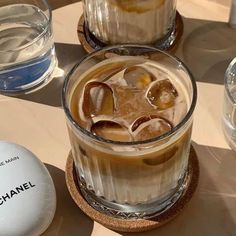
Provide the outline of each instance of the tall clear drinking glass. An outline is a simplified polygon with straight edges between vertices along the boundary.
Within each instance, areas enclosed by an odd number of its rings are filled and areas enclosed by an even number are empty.
[[[5,93],[13,94],[27,91],[43,85],[48,82],[57,63],[52,34],[52,17],[50,8],[46,0],[1,0],[0,3],[0,92]]]
[[[186,177],[188,170],[188,165],[192,123],[192,117],[196,102],[196,84],[188,70],[180,60],[166,53],[151,47],[135,46],[127,45],[110,47],[90,54],[75,67],[66,78],[63,90],[63,105],[67,120],[67,124],[72,148],[72,152],[77,173],[77,178],[83,195],[92,206],[98,210],[117,217],[126,218],[148,218],[166,210],[178,200],[186,186]],[[156,99],[149,95],[152,94],[162,94],[161,102],[157,100],[157,107],[149,104]],[[178,93],[174,90],[169,81],[173,82],[178,89]],[[175,95],[178,106],[174,106],[173,93]],[[100,108],[91,108],[94,103],[99,104]],[[87,123],[83,121],[83,116],[89,117]],[[91,95],[96,98],[87,98]],[[140,82],[135,80],[140,77]],[[105,115],[100,115],[101,110]],[[121,122],[125,116],[125,122]],[[84,128],[88,124],[90,128]],[[104,132],[108,135],[104,138]],[[103,82],[98,81],[101,77]],[[79,112],[82,116],[78,117]],[[135,107],[136,111],[132,112]]]

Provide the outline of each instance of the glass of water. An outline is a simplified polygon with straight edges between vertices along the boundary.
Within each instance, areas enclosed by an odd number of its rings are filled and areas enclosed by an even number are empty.
[[[0,3],[0,92],[8,94],[26,93],[27,92],[40,87],[48,82],[57,63],[52,35],[52,17],[50,8],[48,2],[45,0],[1,0]]]
[[[236,58],[234,58],[227,68],[225,76],[224,89],[224,97],[223,116],[223,129],[225,137],[230,147],[236,151]]]

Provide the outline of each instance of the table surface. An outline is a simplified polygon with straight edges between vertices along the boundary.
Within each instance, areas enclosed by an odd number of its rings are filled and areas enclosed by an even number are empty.
[[[178,9],[184,19],[184,33],[177,51],[176,55],[183,60],[192,72],[197,82],[198,90],[198,100],[195,115],[192,139],[194,147],[198,155],[201,169],[199,186],[193,198],[182,213],[173,221],[162,227],[139,235],[154,236],[154,235],[165,236],[176,234],[183,236],[188,235],[214,236],[235,235],[236,231],[236,155],[228,146],[224,139],[221,127],[223,92],[223,81],[224,73],[230,60],[236,55],[236,30],[230,28],[227,24],[229,13],[229,1],[197,0],[178,0]],[[113,235],[138,235],[114,232],[93,221],[83,214],[71,199],[65,184],[65,164],[70,147],[63,110],[61,106],[61,89],[64,77],[74,64],[80,60],[85,54],[78,40],[76,30],[78,20],[82,12],[82,4],[78,2],[53,10],[53,22],[56,50],[59,62],[59,68],[55,74],[55,78],[44,88],[32,94],[16,97],[11,97],[0,95],[0,138],[23,145],[37,155],[45,164],[49,170],[55,183],[58,200],[57,211],[53,222],[43,236],[72,236],[79,235],[83,236],[92,235],[100,236]]]

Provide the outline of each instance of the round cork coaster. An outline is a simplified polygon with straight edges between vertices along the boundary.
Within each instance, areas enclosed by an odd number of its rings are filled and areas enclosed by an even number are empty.
[[[103,48],[107,46],[112,46],[102,42],[93,35],[89,30],[85,23],[84,15],[82,14],[79,20],[77,27],[77,32],[79,40],[81,44],[87,53],[90,53],[96,50],[102,49]],[[182,17],[179,13],[177,10],[176,14],[176,18],[174,34],[175,38],[171,45],[168,48],[162,49],[168,52],[174,51],[177,47],[179,43],[181,37],[183,33],[183,21]],[[157,44],[154,44],[148,45],[158,48],[158,42]]]
[[[75,202],[82,211],[92,219],[108,228],[116,231],[125,232],[141,232],[151,230],[159,227],[168,222],[178,215],[182,211],[184,207],[189,201],[192,197],[196,189],[198,183],[199,177],[199,165],[197,156],[195,151],[192,146],[190,152],[189,165],[189,169],[187,179],[188,184],[186,188],[177,202],[166,211],[155,217],[148,219],[127,220],[123,219],[112,217],[100,212],[91,207],[83,197],[80,191],[76,178],[74,164],[73,159],[71,153],[69,155],[67,160],[66,169],[66,180],[67,186],[72,197]]]

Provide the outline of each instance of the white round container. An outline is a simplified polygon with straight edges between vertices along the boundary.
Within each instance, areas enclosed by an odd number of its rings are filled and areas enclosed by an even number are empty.
[[[56,194],[54,185],[51,177],[48,171],[44,165],[35,155],[25,148],[19,145],[0,140],[0,235],[9,236],[36,236],[42,234],[49,226],[54,216],[56,207]]]

